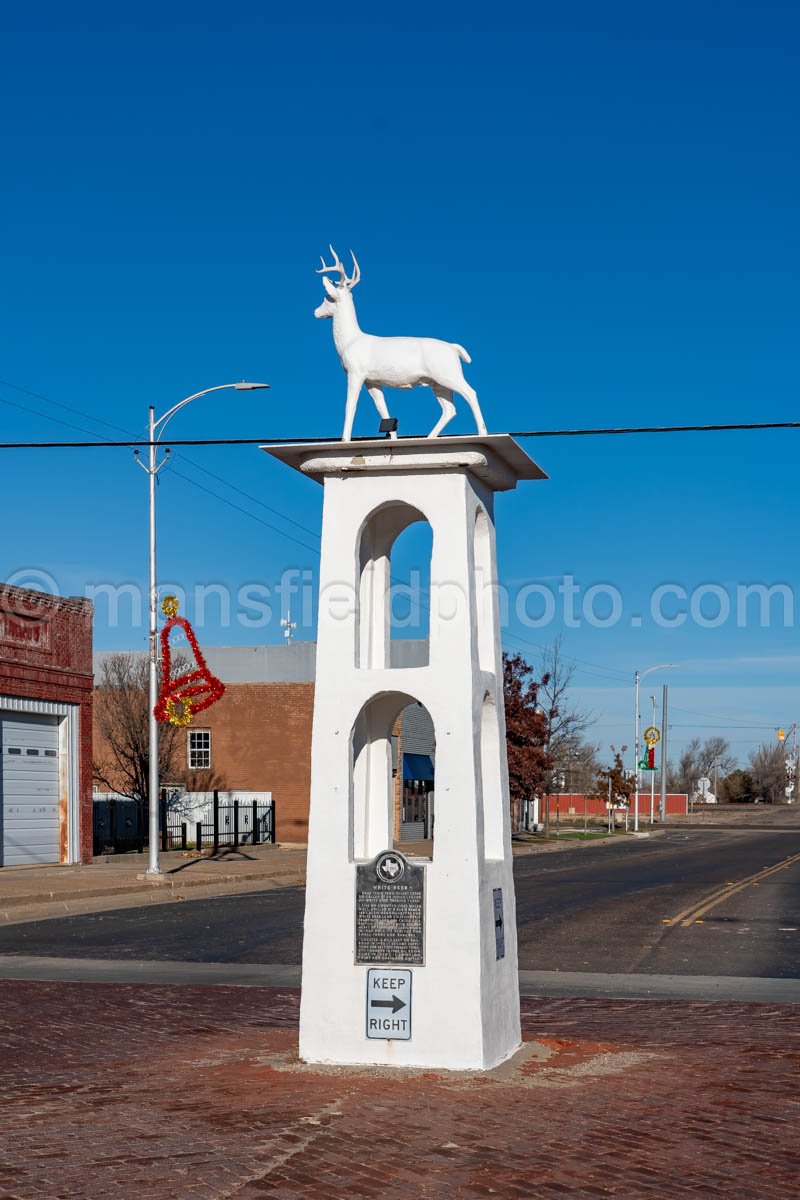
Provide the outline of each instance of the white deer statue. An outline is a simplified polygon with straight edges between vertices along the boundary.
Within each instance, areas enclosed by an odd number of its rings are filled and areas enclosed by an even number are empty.
[[[332,318],[334,344],[348,379],[343,441],[351,441],[353,424],[361,388],[365,385],[381,417],[388,420],[389,414],[383,394],[384,387],[408,389],[420,385],[430,386],[441,406],[442,414],[428,437],[437,437],[456,412],[452,393],[457,392],[466,400],[473,414],[480,434],[488,434],[476,395],[464,378],[460,360],[469,363],[471,359],[465,349],[457,344],[429,338],[401,337],[379,337],[362,332],[358,324],[352,293],[361,278],[360,269],[353,253],[353,273],[350,278],[331,245],[334,264],[328,267],[322,257],[320,275],[327,295],[314,314],[317,318]],[[338,272],[340,279],[334,284],[325,276],[331,272]]]

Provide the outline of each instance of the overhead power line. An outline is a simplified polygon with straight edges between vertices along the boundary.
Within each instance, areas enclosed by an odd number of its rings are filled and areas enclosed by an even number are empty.
[[[175,457],[221,483],[228,488],[311,536],[319,540],[319,534],[303,525],[280,510],[270,505],[184,455],[178,454]],[[41,394],[0,379],[1,384],[51,405],[107,427],[133,439],[132,445],[136,448],[150,443],[142,443],[142,435],[135,435],[129,430],[94,417],[87,413],[49,398]],[[91,431],[4,397],[0,395],[0,403],[31,413],[51,422],[89,434]],[[293,541],[298,540],[277,527],[262,521],[269,528]],[[98,434],[99,444],[109,444],[110,440],[106,434]],[[225,499],[198,484],[195,485],[226,503]],[[194,482],[186,476],[181,476],[190,482]]]
[[[674,433],[785,430],[800,428],[800,421],[659,426],[619,427],[512,431],[509,436],[522,439],[531,438],[665,434]],[[340,441],[339,436],[317,437],[300,436],[290,437],[273,437],[266,435],[254,438],[167,439],[170,447],[189,446],[223,446],[321,444]],[[0,442],[0,449],[75,449],[98,448],[142,448],[152,444],[144,438],[133,440],[54,441]],[[458,439],[458,435],[443,435],[438,440],[442,443]],[[372,437],[352,438],[353,443],[375,441]],[[408,435],[422,437],[426,435]]]
[[[658,426],[614,427],[578,429],[567,429],[513,432],[510,436],[523,438],[585,436],[606,436],[640,434],[644,435],[653,434],[761,430],[800,428],[800,421],[789,421],[785,422],[772,422],[728,423]]]

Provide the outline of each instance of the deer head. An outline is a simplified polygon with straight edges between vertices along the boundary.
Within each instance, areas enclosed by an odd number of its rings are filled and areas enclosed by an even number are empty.
[[[316,271],[322,276],[322,282],[326,293],[326,297],[313,314],[318,318],[333,318],[341,301],[350,297],[350,293],[360,280],[360,269],[354,254],[350,251],[353,262],[353,274],[349,279],[346,270],[331,245],[330,248],[334,261],[333,265],[327,266],[321,256],[322,267]],[[340,277],[336,284],[332,283],[325,275],[331,272],[337,272]]]

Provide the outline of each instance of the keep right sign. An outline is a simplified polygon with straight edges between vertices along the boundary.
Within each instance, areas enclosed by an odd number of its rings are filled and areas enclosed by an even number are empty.
[[[405,969],[382,969],[374,968],[367,971],[366,1022],[366,1035],[368,1039],[395,1040],[411,1040],[411,1003],[412,971]]]

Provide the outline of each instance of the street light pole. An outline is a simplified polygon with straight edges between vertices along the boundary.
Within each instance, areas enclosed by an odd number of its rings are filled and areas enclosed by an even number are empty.
[[[211,392],[228,389],[243,390],[265,389],[271,385],[261,383],[251,383],[243,380],[239,383],[220,385],[195,393],[176,404],[156,420],[154,406],[149,406],[148,431],[148,466],[138,458],[138,451],[134,451],[134,458],[149,476],[149,714],[148,810],[149,848],[147,875],[158,875],[162,873],[159,863],[159,732],[154,710],[158,699],[157,570],[156,561],[156,477],[169,458],[169,448],[161,461],[157,462],[157,448],[167,424],[178,411],[192,401]]]
[[[156,465],[155,422],[155,409],[150,405],[148,427],[149,449],[149,464],[147,470],[149,478],[149,687],[149,751],[148,794],[149,830],[148,840],[149,854],[147,874],[161,874],[158,855],[159,815],[158,800],[159,778],[159,730],[154,711],[158,696],[157,593],[156,560],[156,475],[167,459]]]

